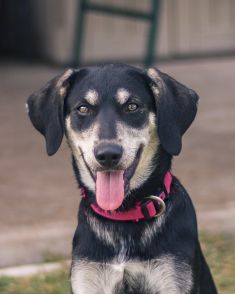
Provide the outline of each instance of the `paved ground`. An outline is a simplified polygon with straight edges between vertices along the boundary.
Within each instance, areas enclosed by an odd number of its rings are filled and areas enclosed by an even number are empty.
[[[71,241],[76,222],[76,215],[79,202],[79,196],[70,165],[70,157],[65,142],[59,152],[55,156],[48,158],[45,151],[43,137],[36,132],[30,124],[24,109],[25,101],[29,94],[39,87],[60,70],[47,67],[18,64],[1,65],[0,72],[0,165],[0,266],[12,265],[24,263],[38,262],[47,254],[53,252],[69,255],[71,250]],[[175,78],[197,90],[201,97],[199,113],[195,122],[184,138],[183,151],[179,158],[175,159],[173,167],[174,172],[181,180],[190,193],[197,209],[200,229],[205,230],[235,232],[234,218],[235,214],[234,180],[235,162],[234,152],[235,148],[235,59],[191,61],[159,64],[159,68],[174,76]]]

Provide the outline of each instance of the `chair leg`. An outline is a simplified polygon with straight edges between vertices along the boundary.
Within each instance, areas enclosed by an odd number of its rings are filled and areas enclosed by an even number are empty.
[[[83,40],[85,33],[85,26],[84,24],[85,20],[86,8],[85,8],[87,0],[79,0],[81,1],[77,1],[77,15],[76,19],[77,23],[76,24],[75,35],[74,50],[73,65],[78,66],[82,65],[81,64],[81,59],[83,44],[84,44]]]
[[[144,61],[144,65],[147,67],[151,66],[154,63],[155,59],[155,53],[157,34],[157,28],[159,21],[160,9],[161,1],[159,0],[152,0],[152,18],[149,30],[147,44],[145,59]]]

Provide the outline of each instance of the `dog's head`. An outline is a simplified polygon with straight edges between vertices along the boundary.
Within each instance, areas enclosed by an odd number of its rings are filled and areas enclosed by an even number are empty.
[[[146,71],[125,65],[107,65],[97,67],[85,68],[78,70],[69,69],[49,82],[46,86],[29,97],[28,102],[29,116],[36,129],[45,136],[48,155],[53,155],[58,149],[65,133],[73,154],[83,185],[95,193],[98,205],[105,210],[113,210],[118,208],[122,203],[125,195],[142,185],[149,177],[156,167],[153,159],[157,153],[159,145],[170,155],[178,155],[181,150],[181,138],[183,134],[191,124],[196,114],[198,97],[194,91],[179,83],[169,76],[153,68]]]

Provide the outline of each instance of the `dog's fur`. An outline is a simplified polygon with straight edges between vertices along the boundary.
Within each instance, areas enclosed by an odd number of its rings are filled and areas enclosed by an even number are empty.
[[[194,119],[197,109],[198,96],[193,90],[189,89],[169,76],[153,68],[146,71],[125,65],[110,65],[72,70],[70,69],[53,79],[42,89],[30,96],[28,100],[29,116],[35,128],[45,136],[48,155],[54,154],[60,146],[64,133],[72,152],[73,166],[78,184],[86,189],[86,198],[81,201],[78,217],[78,224],[73,241],[73,258],[71,272],[71,287],[74,294],[94,293],[98,294],[105,293],[177,294],[190,293],[213,294],[217,292],[208,267],[202,253],[198,239],[196,216],[191,200],[180,182],[174,176],[169,199],[166,202],[166,213],[158,218],[136,222],[121,222],[109,220],[95,214],[90,207],[90,203],[95,201],[95,186],[96,172],[102,169],[95,156],[95,147],[111,143],[121,146],[123,151],[121,159],[117,166],[109,169],[123,169],[125,182],[125,198],[119,210],[128,210],[139,200],[150,195],[156,195],[162,188],[164,175],[171,167],[172,156],[180,153],[182,136]]]

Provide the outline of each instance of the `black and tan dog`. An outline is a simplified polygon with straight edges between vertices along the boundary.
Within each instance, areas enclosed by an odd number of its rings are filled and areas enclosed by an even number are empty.
[[[72,153],[74,171],[79,185],[83,190],[83,198],[81,202],[78,217],[78,223],[73,242],[73,259],[71,271],[71,286],[73,294],[110,294],[114,293],[167,294],[197,293],[210,294],[217,293],[213,280],[202,253],[198,239],[196,216],[191,200],[182,185],[170,172],[172,156],[180,154],[182,136],[194,119],[197,109],[198,98],[197,94],[164,73],[152,68],[146,71],[126,65],[111,65],[69,70],[53,79],[42,89],[30,96],[28,103],[29,116],[36,129],[45,137],[48,155],[53,155],[58,149],[65,134]]]

